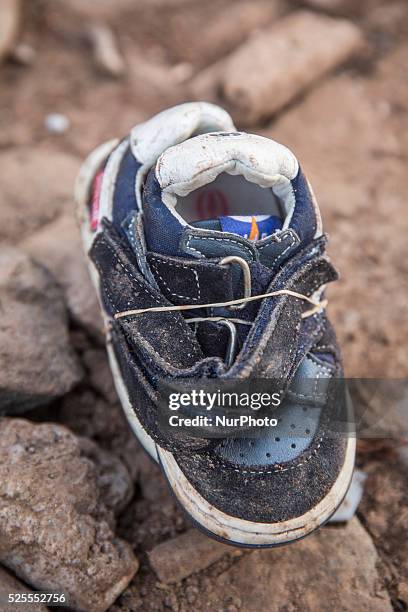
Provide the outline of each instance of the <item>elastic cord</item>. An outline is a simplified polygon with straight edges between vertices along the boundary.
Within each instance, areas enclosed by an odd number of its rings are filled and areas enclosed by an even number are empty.
[[[155,312],[159,313],[170,312],[208,308],[218,308],[229,307],[247,303],[267,298],[276,297],[286,295],[305,301],[313,305],[312,309],[306,312],[301,315],[303,319],[312,316],[327,306],[327,300],[323,300],[322,302],[318,302],[307,296],[290,290],[279,290],[272,292],[254,296],[250,296],[239,299],[226,302],[188,305],[182,305],[162,306],[123,311],[115,314],[114,319],[118,319],[131,316],[143,314],[149,312]]]

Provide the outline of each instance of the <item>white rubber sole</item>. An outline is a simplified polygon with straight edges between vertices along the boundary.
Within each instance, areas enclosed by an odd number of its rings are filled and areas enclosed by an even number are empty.
[[[303,515],[289,520],[271,524],[248,521],[231,516],[224,513],[212,505],[196,491],[178,466],[172,454],[162,449],[159,454],[160,461],[171,487],[180,503],[195,521],[218,538],[237,544],[249,546],[276,546],[291,542],[304,537],[314,531],[328,520],[342,503],[351,482],[354,467],[355,449],[355,438],[350,437],[347,448],[345,463],[334,485],[327,495],[312,509]]]
[[[337,479],[330,491],[316,506],[303,515],[289,520],[271,524],[244,520],[224,513],[211,504],[195,490],[178,465],[172,453],[159,447],[144,429],[130,403],[125,385],[109,338],[107,338],[107,352],[116,390],[130,426],[140,443],[153,460],[160,464],[172,490],[180,504],[191,518],[209,534],[227,543],[248,546],[276,546],[292,542],[308,535],[326,522],[334,513],[343,501],[351,482],[354,468],[356,444],[356,439],[353,435],[348,437],[344,463]],[[79,209],[79,216],[85,251],[89,249],[95,235],[90,232],[85,213],[85,197],[77,198]],[[95,267],[86,253],[89,270],[95,289],[99,296],[98,277]],[[108,320],[101,305],[102,315],[106,325]],[[95,165],[100,161],[96,158]]]

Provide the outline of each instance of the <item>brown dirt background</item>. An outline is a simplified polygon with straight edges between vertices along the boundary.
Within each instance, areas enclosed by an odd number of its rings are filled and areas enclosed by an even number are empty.
[[[344,352],[346,370],[349,376],[397,378],[407,376],[408,310],[407,205],[408,124],[408,6],[407,2],[364,0],[357,2],[337,2],[336,14],[348,17],[363,30],[367,44],[359,56],[315,84],[281,112],[249,130],[269,136],[291,147],[302,163],[314,187],[331,241],[329,254],[341,273],[341,281],[329,289],[330,309]],[[52,161],[52,152],[67,153],[79,160],[102,141],[125,134],[135,124],[169,105],[188,100],[188,87],[179,74],[195,74],[237,46],[250,34],[244,25],[251,2],[238,0],[174,1],[34,0],[25,3],[20,40],[35,50],[34,62],[25,66],[10,58],[0,68],[0,152],[18,156],[23,148]],[[110,396],[108,418],[99,385],[89,382],[50,408],[29,415],[34,419],[50,418],[63,422],[81,435],[88,435],[110,450],[129,445],[137,455],[136,470],[141,483],[136,496],[119,521],[119,534],[132,543],[143,566],[112,610],[239,610],[239,601],[223,602],[214,595],[216,578],[234,564],[234,557],[221,560],[203,573],[189,578],[180,585],[163,588],[148,565],[144,551],[184,530],[187,523],[174,504],[154,467],[148,465],[132,445],[115,400]],[[358,463],[371,474],[360,517],[373,539],[381,560],[381,573],[395,610],[407,610],[407,558],[399,552],[399,540],[407,541],[408,521],[394,522],[401,511],[406,516],[407,467],[401,467],[391,443],[364,442]],[[98,19],[112,27],[126,64],[125,75],[117,80],[98,72],[86,34],[88,24]],[[105,363],[102,347],[94,346],[87,335],[73,325],[72,338],[77,351]],[[68,116],[71,128],[64,134],[50,134],[43,125],[46,115],[57,112]],[[302,610],[302,598],[295,598],[282,611]],[[30,189],[30,181],[21,175],[15,189]],[[282,2],[284,12],[296,9],[300,3]],[[322,598],[311,609],[326,609]],[[7,243],[7,226],[0,231]],[[234,10],[234,19],[228,19],[229,10]],[[113,391],[105,388],[105,399]]]

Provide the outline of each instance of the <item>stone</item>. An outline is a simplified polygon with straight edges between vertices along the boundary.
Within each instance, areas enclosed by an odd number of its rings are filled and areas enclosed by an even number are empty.
[[[96,292],[92,284],[85,259],[78,226],[73,211],[71,211],[45,226],[21,242],[21,248],[50,270],[64,290],[69,311],[74,321],[85,329],[99,341],[103,340],[103,324]]]
[[[364,467],[368,477],[365,488],[365,495],[360,509],[364,522],[372,537],[382,558],[391,573],[390,582],[395,603],[395,609],[406,609],[408,605],[408,480],[406,460],[402,459],[384,461],[384,453],[382,450],[378,455],[379,460],[374,460]],[[394,451],[397,445],[396,440],[389,440]]]
[[[198,572],[206,568],[226,554],[231,552],[231,547],[211,539],[207,536],[195,529],[191,529],[181,535],[171,540],[166,541],[156,546],[153,550],[148,553],[149,562],[162,583],[166,584],[178,582],[195,572]]]
[[[7,571],[0,567],[0,603],[2,612],[16,612],[16,608],[22,612],[47,612],[48,608],[44,605],[40,603],[19,603],[19,604],[8,602],[9,594],[29,594],[34,595],[34,593]]]
[[[245,556],[215,580],[214,589],[208,602],[209,609],[219,609],[226,603],[226,599],[239,598],[242,609],[246,612],[257,612],[263,609],[273,612],[279,612],[283,610],[317,610],[324,612],[335,610],[350,612],[357,610],[369,610],[373,612],[392,612],[392,606],[379,576],[377,566],[379,559],[372,541],[358,519],[354,518],[346,527],[330,527],[322,529],[314,535],[287,547],[256,551]]]
[[[82,359],[88,375],[90,386],[94,389],[111,404],[119,401],[116,391],[111,370],[110,369],[107,353],[105,348],[89,348],[84,351],[82,355]]]
[[[201,7],[192,11],[186,17],[186,10],[176,16],[172,14],[173,28],[176,24],[180,31],[180,37],[185,43],[184,53],[188,61],[192,62],[195,67],[200,67],[208,65],[229,53],[236,47],[244,41],[255,31],[278,19],[284,13],[285,5],[281,0],[235,0],[219,7]],[[206,19],[205,36],[197,37],[195,33],[201,29],[204,15]]]
[[[194,76],[188,84],[188,88],[191,98],[198,100],[204,100],[209,102],[218,103],[220,102],[220,90],[222,79],[226,69],[226,59],[221,59],[200,71],[196,74]]]
[[[342,8],[348,0],[333,0],[304,0],[303,4],[315,8],[321,9],[325,11],[336,11]]]
[[[126,39],[122,45],[128,68],[128,76],[132,96],[138,95],[138,107],[148,109],[150,104],[150,111],[146,111],[146,118],[147,118],[158,112],[157,104],[157,100],[161,100],[164,107],[171,106],[178,103],[182,100],[181,96],[184,89],[180,87],[181,83],[185,77],[187,67],[187,75],[190,70],[189,66],[183,66],[179,64],[171,65],[166,59],[160,58],[149,58],[143,53],[143,49],[136,45],[132,39]],[[133,117],[131,125],[135,125],[139,122],[137,117]],[[140,82],[143,82],[143,89],[140,88]],[[152,104],[157,105],[152,108]]]
[[[284,3],[279,0],[247,0],[243,2],[236,2],[228,4],[208,33],[208,40],[214,51],[213,59],[220,57],[241,43],[259,29],[272,22],[276,21],[283,13],[285,9]]]
[[[388,36],[388,41],[393,40],[398,36],[403,40],[406,40],[408,24],[407,20],[408,8],[406,2],[403,0],[396,1],[390,4],[385,4],[378,0],[373,0],[374,7],[365,13],[365,20],[368,28],[380,37],[381,43],[387,45],[387,34]]]
[[[97,68],[102,74],[115,78],[118,78],[124,75],[126,69],[124,59],[119,49],[116,38],[112,30],[106,24],[97,22],[92,22],[88,28],[88,37],[93,49],[94,61]]]
[[[250,125],[275,113],[290,102],[324,75],[343,63],[362,46],[362,34],[356,25],[343,19],[335,19],[305,11],[298,11],[282,19],[270,27],[256,33],[223,61],[210,68],[202,75],[198,75],[191,85],[192,95],[199,96],[206,92],[212,101],[217,99],[217,90],[221,91],[220,101],[224,102],[239,125]]]
[[[251,124],[264,117],[271,115],[286,105],[314,82],[346,60],[362,46],[362,34],[355,25],[347,21],[301,11],[288,16],[269,29],[258,33],[235,52],[228,62],[222,84],[223,95],[239,120]]]
[[[124,463],[116,456],[112,453],[101,448],[94,442],[86,438],[79,438],[79,443],[82,454],[92,460],[96,467],[96,471],[97,485],[100,493],[100,497],[107,509],[112,510],[115,515],[120,514],[126,507],[132,498],[134,491],[132,479]]]
[[[302,4],[311,8],[321,10],[325,12],[343,15],[352,15],[369,14],[374,8],[380,4],[382,0],[365,0],[365,2],[357,2],[354,0],[303,0]]]
[[[0,62],[11,52],[16,42],[17,36],[18,35],[21,23],[21,5],[20,0],[2,0],[0,7]]]
[[[0,412],[9,411],[18,412],[46,403],[66,393],[81,380],[82,370],[69,342],[66,309],[61,292],[50,273],[17,248],[5,246],[0,248],[0,297],[1,311],[0,344]]]
[[[103,495],[98,488],[98,468],[92,460],[81,452],[81,443],[67,428],[51,423],[33,424],[26,420],[5,418],[0,423],[0,561],[20,578],[40,590],[53,590],[66,593],[73,608],[85,612],[104,612],[126,587],[138,569],[138,563],[129,545],[116,537],[106,519],[108,511],[102,500]]]
[[[137,480],[141,488],[142,496],[151,503],[160,507],[163,508],[171,498],[168,484],[160,468],[150,457],[146,452],[140,450],[134,457],[135,465],[137,466],[138,474]]]
[[[72,197],[74,181],[80,165],[80,161],[70,155],[45,148],[28,146],[7,150],[0,154],[1,181],[2,185],[2,203],[0,209],[0,242],[6,241],[14,244],[43,225],[53,220],[65,210],[72,210],[74,206]]]
[[[44,126],[50,133],[55,134],[62,134],[68,131],[70,127],[70,122],[67,116],[63,114],[59,113],[50,113],[45,117],[44,122]]]
[[[28,44],[23,42],[19,43],[12,49],[11,56],[12,61],[16,62],[16,63],[26,67],[31,66],[35,62],[36,56],[36,52],[35,48]]]
[[[113,404],[107,402],[89,388],[76,390],[62,399],[56,419],[80,436],[95,439],[105,449],[117,455],[126,466],[134,483],[138,482],[140,477],[139,455],[143,456],[143,452],[125,417],[123,410],[118,400]]]
[[[84,18],[95,20],[95,19],[110,20],[116,13],[126,11],[134,7],[134,0],[117,0],[114,7],[110,1],[111,0],[99,0],[97,4],[92,0],[63,0],[62,4],[67,5]]]
[[[109,0],[100,0],[96,3],[92,0],[58,0],[63,4],[68,6],[76,12],[83,18],[90,20],[99,20],[111,22],[120,15],[125,13],[134,12],[138,9],[146,10],[147,9],[161,10],[171,8],[175,9],[199,3],[202,0],[140,0],[136,3],[132,0],[116,0],[114,4]]]

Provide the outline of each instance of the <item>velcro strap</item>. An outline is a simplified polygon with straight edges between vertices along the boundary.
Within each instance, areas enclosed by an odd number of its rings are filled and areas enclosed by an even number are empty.
[[[221,266],[211,262],[185,259],[177,257],[166,256],[155,253],[147,253],[147,260],[158,284],[162,293],[175,305],[194,304],[203,304],[211,302],[228,301],[234,299],[233,284],[233,278],[231,266]]]
[[[100,274],[101,286],[105,300],[112,316],[117,313],[130,308],[146,308],[170,305],[163,295],[150,286],[139,272],[132,253],[122,241],[109,221],[103,220],[104,231],[99,234],[92,245],[90,256]],[[177,312],[171,313],[148,313],[134,317],[122,318],[120,323],[126,334],[127,340],[139,352],[144,352],[148,358],[155,360],[162,366],[172,369],[191,367],[204,357],[202,351],[192,331],[181,314]]]
[[[255,376],[284,380],[288,383],[296,371],[301,361],[316,342],[323,331],[325,323],[325,316],[321,313],[303,320],[300,317],[303,310],[308,308],[304,303],[289,296],[284,296],[276,300],[273,298],[264,302],[259,313],[259,317],[268,322],[262,334],[261,326],[250,335],[247,346],[254,351],[253,358],[259,351],[259,358],[254,372]],[[337,279],[337,272],[323,254],[325,243],[324,238],[316,241],[312,246],[307,248],[283,268],[269,287],[270,292],[283,288],[290,289],[309,296],[319,288],[328,283]],[[265,344],[262,335],[268,339]]]
[[[159,391],[155,389],[146,376],[142,361],[136,358],[123,333],[123,329],[115,321],[111,333],[113,346],[127,392],[131,406],[144,429],[161,447],[174,452],[178,450],[194,450],[206,448],[210,445],[211,440],[197,437],[198,431],[194,437],[178,428],[173,428],[163,426],[166,415],[164,410],[163,401]]]

